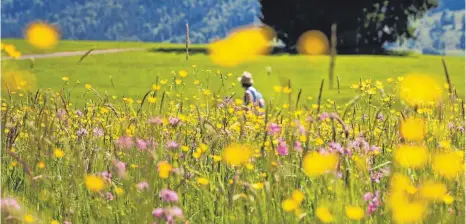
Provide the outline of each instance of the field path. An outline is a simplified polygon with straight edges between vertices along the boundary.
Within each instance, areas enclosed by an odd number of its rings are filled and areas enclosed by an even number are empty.
[[[87,53],[89,51],[87,50],[85,51],[77,51],[63,52],[59,52],[40,54],[33,54],[23,55],[19,58],[15,60],[18,60],[34,59],[43,58],[49,58],[64,57],[77,56],[81,56]],[[140,51],[145,49],[143,48],[125,48],[121,49],[105,49],[95,50],[91,51],[89,55],[103,54],[114,53],[122,52],[135,51]],[[6,57],[1,59],[6,60],[7,60],[12,58]]]

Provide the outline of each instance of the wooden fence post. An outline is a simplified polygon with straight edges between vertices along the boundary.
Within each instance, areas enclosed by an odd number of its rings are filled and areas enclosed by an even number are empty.
[[[190,43],[189,38],[189,25],[190,24],[186,23],[186,60],[190,59],[189,58],[189,41]]]
[[[336,24],[332,24],[331,29],[331,52],[330,51],[331,57],[329,71],[329,85],[330,89],[333,89],[334,71],[336,58],[337,50],[337,36],[336,32],[337,26]]]

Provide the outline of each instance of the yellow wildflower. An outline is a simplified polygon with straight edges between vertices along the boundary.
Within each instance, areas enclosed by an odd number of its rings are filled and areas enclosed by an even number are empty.
[[[124,193],[124,189],[119,187],[116,187],[115,190],[115,194],[119,196],[123,195]]]
[[[441,148],[448,149],[451,147],[451,144],[449,140],[443,140],[439,142],[439,145]]]
[[[259,190],[264,188],[264,183],[258,182],[259,183],[255,183],[251,185],[252,188],[256,190]]]
[[[203,89],[203,95],[207,96],[211,94],[211,91],[209,89],[205,89],[204,91]]]
[[[65,154],[63,150],[56,148],[58,149],[54,149],[54,155],[58,158],[62,158]]]
[[[215,162],[218,162],[222,160],[222,157],[217,155],[214,155],[213,158]]]
[[[443,202],[446,204],[448,204],[448,205],[453,203],[454,199],[453,197],[449,195],[445,195],[443,198]]]
[[[188,76],[188,72],[184,70],[180,70],[178,73],[181,78],[186,78],[184,77]]]
[[[291,93],[291,88],[288,87],[288,86],[284,86],[286,87],[283,87],[283,91],[282,89],[283,93],[287,94]]]
[[[326,223],[330,223],[334,221],[334,217],[333,216],[328,209],[329,208],[323,207],[318,207],[316,210],[316,215],[319,219],[321,222]]]
[[[162,161],[158,163],[158,167],[159,177],[163,179],[167,179],[169,176],[170,172],[171,172],[173,167],[166,161]]]
[[[361,207],[357,206],[346,206],[345,209],[345,213],[348,218],[352,220],[359,220],[363,218],[364,216],[364,211]]]
[[[294,200],[297,204],[301,204],[301,203],[304,199],[304,193],[298,190],[294,190],[292,194],[292,200]]]
[[[298,203],[295,201],[291,199],[287,199],[283,201],[281,205],[283,210],[286,212],[291,212],[297,209],[298,207]]]
[[[324,144],[324,141],[320,138],[319,138],[315,140],[315,144],[316,146],[320,146]]]
[[[29,214],[24,215],[24,219],[23,217],[24,222],[28,223],[32,223],[35,222],[35,218],[31,215]]]
[[[197,183],[204,186],[209,184],[209,180],[206,178],[200,177],[202,178],[197,178]]]
[[[280,93],[282,90],[282,86],[274,86],[274,90],[275,92]]]
[[[87,188],[91,191],[96,192],[101,191],[105,186],[104,180],[100,177],[95,175],[89,175],[85,177],[85,184]]]

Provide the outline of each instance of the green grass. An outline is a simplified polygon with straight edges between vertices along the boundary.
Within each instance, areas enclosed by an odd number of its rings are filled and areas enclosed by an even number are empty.
[[[403,57],[362,55],[358,56],[337,56],[335,74],[340,78],[340,94],[337,90],[337,81],[333,90],[329,90],[327,77],[329,64],[329,57],[325,56],[312,57],[283,55],[267,56],[252,62],[246,63],[234,68],[223,68],[213,64],[206,54],[192,54],[187,62],[183,53],[163,53],[148,50],[155,47],[182,49],[183,45],[165,44],[150,44],[136,43],[149,49],[138,52],[129,52],[99,55],[91,55],[78,64],[80,56],[37,59],[31,70],[31,61],[8,61],[7,63],[32,72],[37,76],[38,87],[58,89],[64,84],[60,77],[69,76],[72,83],[78,80],[82,83],[72,92],[76,96],[85,92],[84,84],[89,83],[102,94],[106,92],[110,95],[125,96],[140,98],[149,90],[157,78],[173,80],[172,70],[176,72],[182,69],[190,71],[197,70],[197,79],[204,81],[208,76],[208,69],[213,76],[218,69],[223,74],[234,73],[225,83],[229,87],[244,70],[250,71],[254,76],[256,88],[269,100],[275,96],[273,89],[273,85],[285,85],[290,78],[295,95],[301,87],[304,97],[311,96],[316,100],[321,80],[326,78],[323,97],[333,99],[342,104],[354,97],[351,84],[358,83],[360,79],[382,80],[386,85],[386,79],[391,77],[395,79],[408,73],[417,72],[430,74],[442,83],[446,81],[441,61],[441,57],[416,55]],[[464,57],[445,57],[453,85],[457,90],[459,95],[464,96]],[[135,47],[129,43],[115,42],[67,42],[63,41],[60,49],[86,49],[97,43],[101,43],[100,47],[114,48],[118,46]],[[185,95],[189,95],[195,88],[193,82],[196,78],[191,74],[185,79],[187,86],[183,91]],[[219,82],[217,78],[208,86],[214,92],[221,87]],[[237,84],[231,91],[241,95],[242,91]],[[272,73],[268,75],[266,69],[269,65],[272,69]],[[197,65],[196,69],[192,69],[192,65]],[[19,46],[25,45],[23,40]]]

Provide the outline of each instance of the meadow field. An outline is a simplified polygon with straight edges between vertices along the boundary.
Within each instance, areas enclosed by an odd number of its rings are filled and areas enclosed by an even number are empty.
[[[219,67],[204,53],[205,45],[193,46],[195,52],[186,60],[182,45],[151,43],[73,42],[62,41],[53,51],[36,51],[21,40],[6,40],[3,44],[14,44],[23,54],[113,48],[143,48],[139,51],[94,55],[89,55],[80,62],[81,56],[27,60],[2,60],[2,88],[1,129],[2,133],[1,188],[2,222],[9,223],[430,223],[465,223],[464,166],[465,128],[464,117],[464,57],[444,57],[450,78],[448,84],[440,56],[419,55],[399,56],[339,55],[336,60],[334,89],[329,89],[327,76],[330,60],[328,56],[273,55],[261,57],[232,68]],[[243,107],[243,92],[237,79],[243,71],[252,72],[257,89],[262,92],[267,103],[265,108]],[[13,80],[7,77],[21,77]]]
[[[144,48],[140,51],[95,55],[89,55],[81,63],[77,63],[82,56],[36,59],[32,69],[30,60],[24,60],[12,62],[13,66],[30,71],[35,74],[37,81],[37,87],[60,89],[63,85],[62,77],[69,77],[69,83],[81,82],[73,90],[72,95],[79,96],[86,92],[84,84],[89,83],[101,94],[106,92],[110,96],[141,98],[155,83],[156,79],[173,81],[173,74],[181,70],[195,72],[198,76],[188,76],[185,80],[184,92],[188,94],[196,89],[192,83],[197,79],[205,79],[209,74],[214,75],[219,72],[225,76],[224,84],[230,88],[229,93],[242,94],[240,85],[232,86],[238,76],[246,70],[253,74],[255,81],[255,85],[269,100],[277,97],[274,93],[274,86],[285,86],[290,79],[294,90],[302,89],[303,98],[310,96],[316,100],[321,81],[328,77],[329,57],[323,56],[312,56],[276,55],[263,57],[252,62],[247,62],[233,68],[223,68],[213,63],[205,53],[196,53],[201,49],[205,49],[206,45],[196,45],[192,46],[194,52],[187,61],[184,52],[184,45],[128,42],[111,42],[85,41],[81,42],[61,41],[55,49],[45,52],[76,51],[85,51],[92,48],[99,49],[128,48]],[[398,56],[343,55],[338,56],[334,74],[340,78],[340,93],[338,93],[336,76],[333,90],[329,90],[327,79],[325,85],[324,98],[335,100],[339,103],[345,103],[355,96],[351,85],[367,79],[376,80],[385,82],[389,78],[395,78],[403,76],[409,73],[417,73],[428,74],[436,79],[443,85],[446,81],[444,70],[442,64],[441,57],[421,55]],[[460,97],[464,99],[464,57],[446,56],[445,59],[452,82]],[[28,46],[25,40],[5,39],[4,43],[18,44],[18,51],[33,52],[34,47]],[[213,92],[220,89],[221,83],[219,79],[212,79]]]

